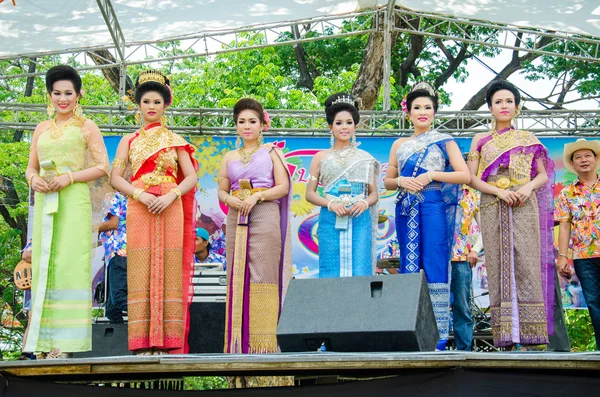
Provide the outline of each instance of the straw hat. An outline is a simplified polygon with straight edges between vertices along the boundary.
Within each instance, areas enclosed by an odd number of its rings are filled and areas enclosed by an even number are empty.
[[[571,163],[571,157],[574,152],[584,149],[588,149],[594,152],[596,156],[600,155],[600,140],[591,140],[589,141],[583,138],[579,138],[576,142],[570,143],[565,145],[563,158],[564,162],[564,166],[570,173],[577,174],[573,167]],[[596,170],[600,169],[600,161],[597,162]]]

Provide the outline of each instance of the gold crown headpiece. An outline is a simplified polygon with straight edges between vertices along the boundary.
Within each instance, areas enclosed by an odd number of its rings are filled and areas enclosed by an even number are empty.
[[[353,97],[347,96],[341,96],[336,99],[336,100],[332,102],[332,105],[339,104],[337,103],[342,103],[349,104],[356,107],[354,99],[351,98]]]
[[[424,90],[428,92],[431,96],[435,97],[436,93],[434,89],[429,83],[425,82],[421,82],[416,84],[415,85],[411,90],[411,92],[418,90]]]
[[[165,78],[163,74],[159,71],[155,70],[149,70],[141,72],[138,78],[138,84],[140,85],[147,82],[156,82],[160,84],[165,85]]]

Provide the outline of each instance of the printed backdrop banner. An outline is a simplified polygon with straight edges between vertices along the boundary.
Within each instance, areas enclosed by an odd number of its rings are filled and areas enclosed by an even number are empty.
[[[297,278],[315,278],[319,275],[318,256],[318,237],[316,233],[319,209],[304,199],[309,173],[310,163],[315,153],[330,147],[330,138],[312,137],[308,138],[292,137],[278,137],[264,140],[276,144],[284,152],[293,181],[293,201],[291,209],[293,276]],[[228,209],[217,200],[217,177],[223,156],[226,151],[234,149],[234,138],[226,137],[199,136],[190,138],[191,142],[198,147],[199,175],[199,189],[197,195],[198,206],[197,227],[203,227],[216,236],[226,234],[224,219]],[[395,236],[394,201],[397,192],[384,190],[382,182],[390,155],[389,151],[395,138],[368,137],[359,139],[360,148],[370,153],[380,162],[382,172],[380,181],[381,197],[379,213],[388,217],[385,222],[378,225],[377,244],[379,258],[398,257],[399,249]],[[576,176],[564,170],[562,157],[564,145],[573,141],[577,138],[541,138],[542,143],[548,148],[551,157],[556,164],[555,197],[564,186],[573,181]],[[585,307],[578,279],[561,280],[562,299],[565,306],[574,308]],[[474,272],[473,282],[475,297],[487,292],[487,278],[484,260],[481,260]],[[120,137],[104,137],[111,161],[114,156]],[[468,152],[472,138],[455,138],[463,152]],[[487,296],[482,296],[479,301],[485,308],[488,304]]]

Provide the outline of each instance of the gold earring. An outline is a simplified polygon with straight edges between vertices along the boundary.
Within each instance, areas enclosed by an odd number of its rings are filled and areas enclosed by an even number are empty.
[[[335,144],[335,138],[333,132],[332,132],[330,136],[330,142],[331,148],[334,148]]]
[[[258,141],[258,145],[263,145],[264,143],[263,135],[261,131],[259,134]]]
[[[141,125],[141,115],[137,110],[134,115],[135,122],[137,125]]]
[[[351,138],[351,147],[353,147],[353,148],[357,146],[357,144],[356,133],[354,133]]]
[[[76,117],[81,118],[83,117],[83,111],[81,106],[78,101],[74,107],[73,112]]]
[[[511,124],[516,128],[517,117],[519,116],[520,112],[520,110],[518,106],[515,111],[515,113],[512,119],[511,120]]]
[[[491,122],[491,130],[494,131],[496,130],[496,120],[493,116]]]
[[[52,118],[53,117],[55,113],[55,109],[52,104],[51,98],[52,97],[48,96],[48,103],[46,109],[46,111],[48,118]]]
[[[167,124],[167,119],[166,115],[162,115],[160,119],[160,123],[162,126],[166,126]]]
[[[236,149],[239,149],[241,146],[241,137],[238,135],[236,139],[235,144]]]

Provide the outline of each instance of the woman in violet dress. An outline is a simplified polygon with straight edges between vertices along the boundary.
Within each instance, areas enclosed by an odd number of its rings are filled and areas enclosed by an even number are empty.
[[[235,105],[233,110],[238,136],[237,149],[225,154],[219,174],[219,200],[229,207],[227,218],[227,289],[224,352],[242,354],[278,352],[276,329],[287,286],[291,277],[291,241],[290,226],[291,180],[282,151],[272,145],[262,143],[262,132],[270,127],[268,116],[259,102],[249,98],[242,98]],[[230,386],[264,386],[265,382],[251,381],[256,378],[237,377],[230,379]],[[283,378],[265,377],[266,382],[276,382],[280,385]]]
[[[552,213],[553,199],[551,184],[549,176],[554,167],[547,150],[532,133],[514,128],[512,121],[516,116],[521,98],[519,91],[513,84],[503,80],[496,80],[487,89],[486,100],[493,117],[492,131],[475,135],[467,161],[471,174],[471,186],[482,192],[480,210],[483,241],[486,257],[494,346],[526,351],[528,345],[539,345],[548,343],[548,332],[553,333],[553,307],[554,281],[552,233],[553,223]]]

